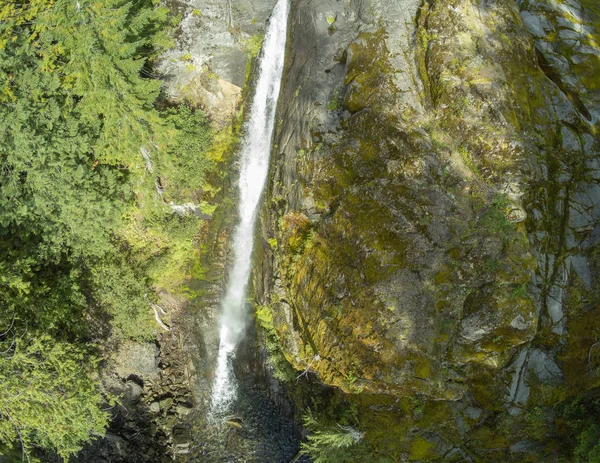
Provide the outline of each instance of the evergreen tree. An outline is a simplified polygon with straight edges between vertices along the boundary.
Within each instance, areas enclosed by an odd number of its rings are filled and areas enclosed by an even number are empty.
[[[3,345],[9,344],[0,358],[0,387],[2,391],[0,398],[0,440],[10,447],[19,441],[24,457],[28,458],[35,447],[51,449],[66,460],[69,456],[81,449],[82,443],[94,436],[102,435],[107,424],[107,414],[99,408],[102,398],[97,389],[86,373],[91,361],[84,356],[84,352],[69,344],[55,341],[44,335],[33,338],[20,338],[14,326],[3,335],[9,339]]]
[[[66,460],[94,435],[102,434],[108,418],[100,406],[102,399],[95,384],[92,340],[98,335],[88,328],[93,317],[113,318],[112,328],[127,337],[148,338],[154,330],[146,296],[149,281],[119,236],[124,217],[136,202],[133,179],[144,171],[140,149],[161,150],[172,133],[154,107],[161,83],[149,77],[149,61],[170,44],[164,32],[168,12],[150,0],[6,0],[0,3],[0,328],[11,326],[0,338],[0,445],[21,447],[28,456],[38,448],[53,451]]]
[[[351,426],[337,424],[334,426],[324,426],[318,422],[309,409],[303,418],[303,424],[310,431],[306,442],[301,443],[301,454],[310,455],[315,463],[339,463],[359,461],[365,461],[365,455],[359,456],[363,449],[358,446],[363,440],[363,434],[355,428]]]

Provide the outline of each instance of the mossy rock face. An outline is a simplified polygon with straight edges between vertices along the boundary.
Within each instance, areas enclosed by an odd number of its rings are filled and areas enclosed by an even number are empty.
[[[566,398],[569,387],[579,392],[599,385],[593,371],[576,377],[590,354],[595,372],[597,332],[595,289],[588,282],[599,274],[593,260],[594,219],[600,214],[591,201],[597,184],[597,127],[585,117],[574,96],[548,77],[532,37],[512,1],[480,2],[461,0],[428,2],[408,21],[391,5],[379,20],[359,20],[356,5],[344,8],[331,0],[319,5],[300,0],[293,4],[290,38],[267,202],[261,214],[261,269],[269,272],[255,277],[258,301],[271,311],[274,330],[286,359],[299,371],[307,369],[324,383],[339,388],[361,417],[360,428],[377,455],[397,461],[535,461],[535,455],[552,455],[553,448],[542,440],[554,430],[551,405]],[[329,34],[322,10],[338,12],[335,33]],[[409,47],[391,39],[403,26],[410,32]],[[509,393],[514,385],[529,388],[522,402]],[[578,98],[584,106],[595,90],[593,81],[585,98],[581,89]],[[558,316],[551,299],[558,294],[564,319]],[[557,367],[554,376],[540,373],[543,366]],[[593,71],[575,70],[585,80]],[[540,416],[530,412],[541,406]],[[588,251],[578,248],[585,240]]]
[[[588,257],[591,274],[595,276],[589,287],[574,271],[565,305],[565,309],[569,316],[565,326],[567,342],[560,347],[556,358],[565,376],[565,388],[569,395],[574,395],[600,386],[600,327],[598,322],[600,315],[600,264],[600,246],[596,244],[585,251],[584,255]]]
[[[355,113],[367,107],[377,106],[377,100],[385,96],[389,99],[392,95],[385,94],[377,90],[382,86],[387,86],[392,69],[390,63],[385,59],[388,55],[383,28],[375,33],[363,33],[348,47],[347,60],[347,69],[344,83],[347,87],[344,104],[350,112]]]
[[[533,302],[530,298],[511,294],[506,287],[498,287],[494,285],[485,285],[469,294],[465,300],[463,318],[460,323],[459,334],[459,339],[455,346],[453,357],[455,361],[462,363],[473,362],[505,365],[511,356],[511,349],[531,340],[536,331],[537,319]]]
[[[600,35],[600,9],[597,4],[589,0],[583,0],[576,2],[569,2],[561,0],[546,0],[539,2],[526,0],[519,5],[523,22],[534,37],[539,55],[541,67],[548,76],[564,93],[583,117],[596,124],[599,114],[598,107],[600,100],[600,47],[597,42]]]
[[[442,446],[434,439],[420,436],[412,441],[412,443],[409,455],[409,461],[429,461],[441,458],[445,453],[446,448]]]
[[[311,366],[329,383],[337,385],[348,391],[366,390],[399,394],[422,391],[437,397],[457,397],[463,392],[459,384],[443,387],[442,361],[431,356],[431,340],[435,335],[427,320],[433,308],[432,295],[414,290],[424,283],[414,272],[425,269],[420,257],[426,254],[434,237],[447,233],[445,224],[432,222],[426,217],[444,215],[429,209],[448,209],[452,201],[437,192],[433,185],[421,185],[418,176],[431,177],[417,156],[425,143],[423,134],[402,128],[401,123],[388,109],[389,93],[394,87],[389,76],[381,70],[390,69],[386,48],[381,44],[382,30],[370,34],[363,33],[351,44],[347,59],[348,74],[345,79],[350,82],[361,80],[361,85],[346,92],[346,104],[352,105],[355,98],[371,102],[374,107],[353,108],[360,112],[342,119],[342,137],[333,143],[321,144],[318,149],[306,150],[306,156],[313,161],[309,166],[311,183],[303,185],[303,191],[310,189],[312,200],[330,212],[310,225],[310,235],[290,246],[292,235],[288,224],[295,213],[287,212],[277,221],[285,252],[279,261],[288,285],[285,299],[294,310],[295,330],[285,330],[286,317],[279,317],[281,335],[297,337],[288,343],[301,346],[299,359],[294,360],[296,368],[303,367],[300,359],[317,355],[322,359]],[[359,95],[362,91],[369,97],[364,100]],[[416,324],[423,327],[418,330],[412,329]]]

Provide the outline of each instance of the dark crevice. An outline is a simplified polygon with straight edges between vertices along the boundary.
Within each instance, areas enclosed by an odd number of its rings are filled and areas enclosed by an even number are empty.
[[[576,93],[568,89],[562,81],[560,76],[540,51],[536,47],[535,51],[539,67],[550,80],[557,85],[557,86],[561,91],[573,105],[576,109],[586,120],[591,121],[592,119],[591,115],[581,100]]]

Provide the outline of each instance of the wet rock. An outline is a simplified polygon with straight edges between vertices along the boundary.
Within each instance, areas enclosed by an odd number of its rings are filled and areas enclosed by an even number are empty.
[[[196,105],[202,106],[218,125],[225,125],[236,109],[244,85],[249,54],[256,53],[265,26],[265,22],[275,4],[275,0],[201,0],[173,3],[173,7],[183,15],[176,45],[163,56],[158,67],[164,78],[168,95],[175,100],[186,99]]]
[[[552,358],[545,352],[539,349],[532,349],[529,354],[528,363],[528,367],[535,375],[539,381],[549,384],[558,384],[564,381],[564,376],[561,370]]]
[[[144,343],[125,343],[120,351],[116,362],[118,375],[114,372],[106,372],[103,381],[108,389],[116,391],[116,386],[120,386],[123,397],[121,405],[111,409],[113,414],[107,437],[103,439],[98,439],[84,448],[75,461],[81,463],[140,463],[172,461],[174,444],[181,442],[174,439],[177,428],[182,426],[183,415],[176,414],[175,400],[183,406],[191,402],[191,388],[185,370],[185,360],[181,349],[180,336],[182,336],[177,319],[177,307],[173,297],[163,297],[160,302],[161,307],[167,308],[174,317],[171,331],[163,333],[156,344]],[[158,365],[169,365],[168,373],[160,369]],[[188,437],[186,426],[180,436]],[[184,462],[189,460],[182,456],[179,461]]]
[[[547,33],[546,29],[550,29],[547,25],[545,28],[541,18],[527,11],[522,11],[521,16],[522,20],[529,30],[535,37],[542,38],[546,37]]]
[[[482,410],[471,406],[469,406],[464,410],[464,414],[469,418],[473,420],[477,420],[481,417],[482,413]]]
[[[151,343],[141,343],[127,342],[120,348],[117,358],[117,372],[121,377],[126,378],[132,374],[136,374],[140,376],[151,376],[156,375],[160,372],[156,358],[158,354],[158,349],[156,345]]]
[[[187,405],[182,404],[178,404],[177,406],[176,404],[176,411],[177,415],[185,416],[192,412],[193,409],[192,408],[187,406]]]
[[[131,403],[135,401],[140,397],[143,392],[143,388],[135,382],[131,381],[127,381],[125,389],[125,393],[124,400]]]
[[[153,413],[159,413],[161,409],[160,404],[157,402],[152,402],[149,407],[149,410]]]
[[[173,398],[170,398],[170,397],[160,401],[160,409],[163,410],[167,410],[171,408],[174,402]]]

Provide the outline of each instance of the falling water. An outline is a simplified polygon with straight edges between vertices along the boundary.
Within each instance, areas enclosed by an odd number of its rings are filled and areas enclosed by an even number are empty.
[[[236,397],[236,383],[232,368],[232,363],[237,345],[244,333],[246,318],[245,300],[247,287],[250,274],[254,229],[259,201],[267,178],[277,102],[279,94],[284,61],[288,10],[288,0],[278,0],[269,22],[264,41],[260,61],[259,74],[249,118],[245,126],[241,154],[241,169],[239,181],[240,202],[239,209],[239,223],[235,231],[233,242],[234,261],[230,271],[227,290],[222,303],[222,313],[219,350],[211,401],[211,410],[214,415],[220,415],[227,411],[229,406]]]

